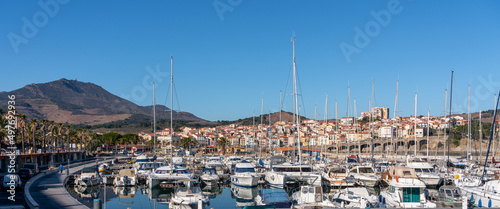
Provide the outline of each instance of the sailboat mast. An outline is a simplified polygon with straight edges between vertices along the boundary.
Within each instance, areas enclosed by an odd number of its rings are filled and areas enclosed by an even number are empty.
[[[394,115],[396,123],[396,135],[396,146],[394,147],[393,148],[395,151],[395,155],[397,159],[398,156],[398,151],[397,153],[398,143],[398,130],[399,132],[398,123],[398,103],[399,85],[399,80],[397,80],[397,84],[396,95],[395,102]],[[392,145],[394,146],[394,144]]]
[[[349,123],[350,125],[349,118],[349,109],[350,103],[349,105],[350,101],[350,87],[348,84],[348,93],[347,108],[346,119],[347,125],[346,123],[347,127],[347,131],[346,138],[347,144],[347,156],[350,156],[350,140],[348,136],[347,138],[348,135],[349,136],[350,130]]]
[[[427,125],[427,146],[426,144],[427,150],[427,159],[429,159],[429,138],[430,122],[430,112],[428,109]]]
[[[467,127],[468,135],[467,152],[467,161],[469,164],[470,159],[471,149],[471,126],[470,103],[470,89],[471,85],[469,83],[468,90],[468,129]]]
[[[482,112],[480,108],[479,113],[479,142],[480,152],[479,161],[481,164],[482,160],[482,137],[483,139],[482,132]]]
[[[153,140],[154,144],[153,147],[154,151],[154,155],[156,155],[156,117],[155,102],[156,104],[155,99],[155,83],[154,81],[152,82],[153,86]]]
[[[443,151],[443,158],[447,157],[446,156],[446,152],[447,140],[446,130],[448,127],[448,122],[446,120],[446,113],[447,95],[447,89],[445,89],[445,92],[443,106],[444,111],[443,112],[444,118],[444,122],[445,124],[443,132],[444,132],[443,139],[443,146],[444,144]]]
[[[293,88],[294,116],[294,121],[293,121],[297,131],[297,140],[299,156],[299,161],[301,164],[301,151],[300,132],[300,126],[298,120],[300,116],[300,114],[295,114],[298,113],[298,104],[297,93],[296,74],[296,69],[295,50],[295,37],[292,38],[293,48]]]
[[[371,116],[370,126],[371,134],[371,151],[372,157],[371,155],[372,167],[374,164],[374,142],[373,125],[373,111],[371,109],[373,108],[370,108]],[[372,88],[371,105],[375,106],[374,105],[374,85],[375,81],[372,81]]]
[[[336,117],[335,124],[336,122],[335,127],[335,137],[337,136],[338,126],[338,111],[337,100],[335,100],[335,109]],[[338,145],[340,144],[337,138],[335,138],[337,142],[336,141],[336,146],[337,158],[338,160],[339,151],[338,147],[339,147]]]
[[[415,119],[414,123],[415,121],[414,127],[415,125],[414,138],[414,155],[416,158],[417,154],[417,139],[416,135],[417,131],[417,93],[415,93],[415,118],[413,119]]]
[[[171,98],[171,110],[170,108],[171,115],[171,119],[170,123],[171,127],[170,128],[171,132],[170,143],[170,158],[172,161],[173,153],[173,131],[174,133],[173,126],[173,87],[173,56],[171,56],[171,76],[170,80],[171,84],[170,83],[171,87],[170,90],[172,91],[170,92]]]
[[[450,132],[448,136],[448,148],[447,163],[447,172],[449,175],[449,169],[448,165],[450,156],[450,142],[451,144],[450,138],[452,134],[453,130],[453,122],[451,117],[452,107],[452,100],[453,80],[453,76],[454,72],[452,69],[451,73],[451,77],[450,92],[450,106],[449,110],[450,126]]]
[[[353,98],[353,105],[354,105],[353,109],[353,113],[354,119],[353,117],[354,124],[353,122],[354,126],[355,130],[354,131],[354,135],[356,139],[357,137],[357,132],[358,130],[356,124],[356,120],[355,120],[357,116],[356,104],[356,100],[357,99]],[[362,155],[361,154],[360,145],[360,141],[359,139],[355,140],[357,141],[358,147],[358,156]]]
[[[324,128],[325,126],[325,135],[326,133],[326,128],[328,125],[328,117],[327,119],[328,115],[328,93],[326,93],[325,111],[325,115],[324,120],[325,124]],[[325,136],[327,136],[326,134],[323,138],[326,140],[322,143],[322,154],[321,152],[323,159],[325,155],[324,152],[326,152],[326,148],[325,145],[327,145],[329,140],[329,138],[325,138]]]
[[[260,133],[259,140],[260,154],[260,158],[262,158],[262,147],[263,147],[262,143],[263,139],[262,141],[263,133],[262,135],[263,119],[263,103],[264,105],[263,97],[263,93],[262,95],[261,112],[260,119],[260,123],[258,128],[259,128]]]

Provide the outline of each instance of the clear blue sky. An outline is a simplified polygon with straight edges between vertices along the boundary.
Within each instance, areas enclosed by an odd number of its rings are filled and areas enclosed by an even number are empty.
[[[2,72],[0,91],[11,91],[32,83],[41,83],[65,78],[94,83],[119,96],[126,98],[140,105],[152,105],[151,78],[147,68],[154,72],[158,68],[161,74],[157,76],[157,103],[170,105],[170,101],[166,101],[170,72],[170,56],[174,55],[174,81],[177,94],[174,109],[190,112],[207,120],[231,120],[251,116],[254,110],[257,116],[261,110],[261,96],[264,95],[264,113],[278,111],[280,90],[285,91],[292,60],[292,33],[296,35],[296,61],[300,80],[303,104],[307,117],[314,118],[314,108],[317,104],[318,118],[323,118],[325,106],[325,93],[329,94],[328,118],[335,118],[334,100],[338,100],[339,115],[345,116],[347,104],[347,85],[351,85],[351,98],[356,98],[358,114],[368,109],[371,92],[371,80],[375,81],[375,106],[389,106],[392,116],[395,102],[396,80],[400,80],[399,101],[399,115],[409,116],[413,110],[414,93],[418,91],[418,115],[426,115],[428,108],[434,116],[442,113],[444,89],[449,89],[451,69],[456,70],[453,94],[453,113],[467,112],[467,86],[471,83],[472,111],[493,108],[493,96],[500,88],[500,1],[317,1],[313,2],[297,1],[218,0],[198,1],[70,1],[49,14],[35,1],[19,1],[9,0],[0,2],[0,68]],[[371,40],[355,44],[356,26]],[[346,58],[341,48],[342,42],[359,50]],[[291,96],[284,100],[284,110],[292,111]],[[390,21],[384,15],[379,23],[372,13],[391,14]],[[291,94],[291,79],[286,93]],[[36,33],[30,29],[29,24],[36,28]],[[22,22],[24,16],[30,23]]]

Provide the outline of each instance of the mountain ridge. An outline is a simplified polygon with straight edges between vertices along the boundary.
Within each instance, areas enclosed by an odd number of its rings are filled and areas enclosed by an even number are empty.
[[[140,115],[148,117],[152,117],[152,106],[140,106],[128,100],[122,98],[111,93],[100,86],[90,82],[84,82],[62,78],[51,82],[36,84],[29,84],[19,89],[8,92],[0,92],[0,97],[1,107],[5,106],[7,99],[7,95],[16,95],[16,109],[19,114],[25,114],[30,118],[43,118],[60,123],[81,124],[99,124],[112,122],[126,119],[136,115]],[[175,120],[198,121],[207,121],[190,113],[174,111],[173,115]],[[158,111],[170,111],[170,109],[162,105],[156,105]],[[159,116],[160,119],[167,116]]]

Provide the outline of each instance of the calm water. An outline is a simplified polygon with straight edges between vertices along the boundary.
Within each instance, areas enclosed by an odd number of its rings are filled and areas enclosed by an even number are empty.
[[[72,196],[84,204],[93,209],[93,203],[94,199],[106,200],[103,208],[111,209],[120,208],[169,208],[169,201],[171,196],[174,195],[174,189],[163,189],[159,188],[150,190],[149,188],[143,186],[133,187],[116,187],[110,186],[83,187],[74,186],[70,185],[67,189]],[[210,203],[203,208],[209,209],[212,208],[217,209],[221,208],[234,209],[240,209],[248,205],[254,205],[254,199],[258,194],[260,189],[265,192],[267,189],[262,187],[246,188],[230,185],[221,185],[214,187],[201,187],[204,194],[210,198]],[[293,189],[286,189],[289,193],[293,192]]]

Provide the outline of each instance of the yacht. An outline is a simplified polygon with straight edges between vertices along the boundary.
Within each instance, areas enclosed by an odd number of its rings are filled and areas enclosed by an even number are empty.
[[[113,182],[113,185],[116,186],[135,186],[136,184],[136,177],[133,169],[122,169],[121,171],[120,169],[118,176],[116,176]]]
[[[217,175],[221,178],[224,178],[226,173],[225,170],[223,163],[221,161],[220,157],[209,157],[205,164],[205,167],[209,168],[213,168],[217,170],[216,171]]]
[[[393,208],[397,207],[402,208],[435,208],[436,204],[428,201],[424,195],[424,191],[426,187],[424,183],[418,179],[412,178],[400,178],[397,176],[391,180],[388,189],[380,192],[382,198],[388,208]]]
[[[322,176],[317,172],[313,172],[311,166],[302,164],[283,163],[279,165],[273,165],[271,171],[265,172],[265,180],[273,186],[283,186],[289,183],[299,183],[317,186],[321,186],[321,181]]]
[[[225,162],[225,166],[228,168],[230,168],[234,166],[238,163],[242,161],[242,158],[238,156],[229,156],[229,158],[227,158]]]
[[[356,166],[349,171],[349,175],[353,177],[355,180],[357,185],[369,187],[374,187],[379,184],[380,177],[376,175],[376,174],[372,168],[373,167],[367,166]]]
[[[329,186],[337,188],[342,187],[354,187],[355,183],[352,181],[346,181],[346,177],[348,177],[347,170],[345,167],[338,166],[335,166],[331,167],[326,167],[324,171],[322,172],[322,176],[325,181],[325,183],[329,184]]]
[[[84,167],[86,168],[82,169],[80,176],[76,179],[75,178],[75,183],[76,185],[87,186],[95,186],[100,184],[101,182],[101,177],[96,167]]]
[[[172,157],[172,164],[176,166],[185,167],[186,163],[184,161],[183,157]]]
[[[443,179],[440,175],[436,173],[433,166],[426,162],[410,162],[405,166],[407,167],[415,169],[416,175],[424,182],[427,187],[436,187],[442,183]]]
[[[255,172],[255,167],[256,166],[251,163],[246,161],[242,161],[242,162],[236,164],[235,168],[235,172],[230,178],[231,183],[237,186],[246,187],[254,187],[258,185],[258,182],[260,178]]]
[[[334,193],[332,197],[333,200],[340,203],[342,208],[378,208],[379,204],[377,197],[373,195],[370,195],[366,187],[359,187],[357,188],[347,188]]]
[[[255,197],[255,202],[257,206],[275,206],[275,208],[283,209],[286,208],[286,209],[291,208],[292,202],[284,189],[274,188],[272,189],[264,189],[260,190],[258,195],[259,196]]]
[[[208,186],[217,185],[220,179],[216,172],[215,168],[203,168],[202,171],[202,175],[201,173],[200,179]]]
[[[475,187],[460,187],[461,191],[462,189],[462,194],[464,194],[470,199],[474,202],[475,205],[480,206],[489,206],[489,202],[491,201],[491,207],[496,208],[500,207],[500,180],[490,180],[485,183],[481,186]]]
[[[322,187],[320,186],[301,186],[299,191],[294,193],[292,197],[295,203],[293,208],[340,208],[340,204],[331,201],[324,195],[323,194]]]
[[[194,174],[190,173],[186,168],[172,165],[168,165],[170,166],[163,166],[156,169],[148,176],[147,183],[149,187],[149,188],[153,188],[161,184],[171,184],[182,183],[183,180],[191,180],[195,178]]]
[[[135,164],[134,167],[134,171],[138,180],[141,179],[147,179],[147,178],[151,173],[154,170],[160,167],[165,166],[165,163],[161,162],[142,162],[144,163]]]
[[[204,195],[199,187],[180,187],[182,188],[177,188],[174,195],[171,199],[170,201],[170,205],[171,209],[175,205],[192,205],[205,204],[209,202],[209,198]]]
[[[436,202],[437,207],[444,208],[462,208],[462,194],[461,189],[455,186],[442,186],[437,190],[429,190],[429,199],[431,199],[435,204]]]

